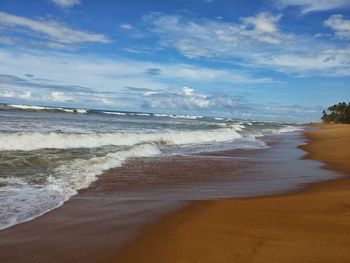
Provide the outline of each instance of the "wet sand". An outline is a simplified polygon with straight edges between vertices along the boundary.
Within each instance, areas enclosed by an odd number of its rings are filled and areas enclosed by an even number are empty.
[[[235,200],[197,201],[181,210],[165,217],[158,223],[151,226],[147,229],[142,237],[135,241],[121,253],[110,259],[107,262],[216,262],[350,262],[350,180],[347,176],[342,179],[316,184],[311,187],[293,194]],[[308,152],[307,158],[325,161],[325,169],[334,169],[350,176],[350,125],[331,125],[323,126],[317,131],[305,132],[311,142],[301,147]]]

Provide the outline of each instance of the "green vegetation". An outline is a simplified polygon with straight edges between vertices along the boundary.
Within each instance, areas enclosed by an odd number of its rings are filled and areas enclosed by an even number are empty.
[[[328,108],[327,111],[323,111],[322,121],[325,123],[343,123],[350,124],[350,103],[347,103],[343,102],[334,105]]]

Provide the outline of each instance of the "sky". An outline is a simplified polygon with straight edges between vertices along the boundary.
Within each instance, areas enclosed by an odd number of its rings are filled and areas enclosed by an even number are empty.
[[[115,0],[0,0],[0,103],[7,103],[133,111],[168,113],[300,122],[319,121],[322,110],[333,104],[350,99],[350,0],[250,0]]]

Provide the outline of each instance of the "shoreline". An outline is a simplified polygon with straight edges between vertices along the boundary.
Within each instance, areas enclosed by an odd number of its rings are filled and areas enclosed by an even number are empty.
[[[115,262],[115,257],[119,257],[141,240],[160,222],[186,211],[185,218],[203,214],[218,202],[224,202],[228,201],[194,201],[189,206],[181,200],[194,200],[185,198],[175,202],[171,200],[156,199],[157,195],[153,196],[148,200],[137,199],[140,193],[146,193],[148,188],[156,186],[163,191],[166,195],[170,194],[166,185],[179,186],[178,190],[192,192],[191,185],[206,182],[204,189],[209,185],[217,190],[218,185],[225,188],[226,182],[244,179],[251,183],[257,178],[257,168],[271,168],[275,173],[275,177],[265,174],[268,184],[278,178],[278,170],[275,163],[270,163],[269,158],[273,160],[276,156],[284,160],[283,167],[294,169],[295,164],[299,165],[300,161],[292,161],[300,157],[301,150],[291,151],[293,145],[297,145],[290,135],[286,135],[285,139],[276,138],[269,142],[274,146],[268,149],[256,150],[238,149],[192,156],[178,156],[162,159],[156,158],[131,160],[123,166],[112,170],[103,175],[88,188],[79,191],[78,195],[73,197],[62,206],[34,220],[0,231],[0,257],[6,262],[75,262],[79,261],[90,262]],[[298,192],[305,187],[296,181],[291,181],[298,189],[291,187],[270,192],[275,186],[265,193],[261,192],[258,196],[284,196],[286,192]],[[309,171],[320,171],[320,162],[316,162],[310,166],[301,165],[302,169]],[[120,200],[120,195],[124,190],[134,198],[133,200]],[[238,202],[254,199],[260,199],[266,197],[248,197],[244,196],[233,199]],[[261,190],[262,185],[258,182],[251,190]],[[284,181],[294,177],[282,177],[284,185],[290,185]],[[143,263],[147,257],[136,260]],[[248,157],[249,162],[245,162],[243,157]],[[237,170],[246,172],[236,174]],[[221,184],[212,184],[221,180]],[[150,258],[150,262],[159,262]],[[179,222],[175,219],[174,226]],[[164,245],[168,243],[161,240]],[[123,176],[118,178],[118,174]],[[136,262],[132,260],[127,262]]]
[[[215,158],[222,159],[226,157],[231,159],[251,159],[250,154],[254,156],[254,152],[258,152],[266,148],[238,148],[230,148],[222,150],[217,150],[194,153],[186,155],[187,154],[174,155],[178,159],[183,159],[180,162],[186,161],[186,158],[190,159],[192,162],[196,162],[196,159],[203,158],[207,158],[209,162],[210,160]],[[114,167],[104,172],[99,176],[97,176],[95,181],[94,181],[87,187],[76,190],[77,193],[66,200],[61,202],[59,205],[49,208],[45,211],[26,219],[13,223],[12,222],[0,228],[0,231],[2,231],[21,224],[28,223],[38,218],[47,214],[54,210],[59,208],[71,199],[78,197],[83,193],[88,192],[96,183],[96,181],[100,181],[101,177],[105,177],[106,175],[110,174],[110,171],[117,170],[122,167]],[[227,196],[206,196],[206,195],[192,199],[192,197],[185,196],[185,200],[194,200],[222,198],[240,198],[242,197],[235,194],[232,197],[230,192]],[[300,187],[299,183],[294,183],[290,188],[282,189],[278,191],[272,191],[272,195],[280,194],[286,192],[294,191],[294,187]],[[256,193],[252,193],[246,194],[242,196],[243,198],[253,196],[265,196],[270,194],[267,194],[255,189]],[[270,140],[266,145],[270,147],[278,141]],[[113,191],[118,190],[118,191],[123,190],[113,184]],[[208,181],[209,183],[216,180],[215,176],[211,176],[212,178]],[[156,196],[151,199],[163,199],[162,196],[159,198],[159,196]],[[109,190],[105,184],[104,186],[104,190]],[[179,200],[175,197],[171,196],[170,199],[174,199]],[[241,152],[246,157],[240,157]],[[263,138],[271,136],[272,135],[265,135]],[[128,166],[130,160],[125,162]],[[232,153],[239,156],[232,156],[231,157]],[[240,171],[241,167],[235,167]],[[172,178],[168,177],[168,180],[172,181]],[[187,179],[182,178],[184,183]],[[139,198],[132,197],[132,200]],[[161,159],[167,157],[161,156]],[[142,196],[140,200],[143,200],[143,196]],[[169,199],[167,195],[165,199]],[[264,143],[267,142],[263,139]],[[138,182],[132,182],[136,184]],[[183,200],[181,197],[180,200]],[[131,160],[134,158],[130,158]],[[223,171],[219,171],[220,173]],[[206,180],[202,180],[206,182]],[[201,179],[197,176],[201,180]]]
[[[307,152],[306,159],[323,161],[323,168],[341,172],[346,176],[338,179],[315,183],[306,188],[289,193],[273,196],[227,200],[195,201],[185,208],[163,217],[159,222],[148,227],[140,238],[134,241],[119,254],[111,258],[107,262],[207,262],[280,262],[282,257],[284,262],[350,262],[350,253],[347,248],[350,243],[350,236],[345,233],[350,233],[350,191],[349,187],[350,181],[350,125],[321,125],[318,131],[307,131],[303,134],[309,139],[308,143],[299,147]]]

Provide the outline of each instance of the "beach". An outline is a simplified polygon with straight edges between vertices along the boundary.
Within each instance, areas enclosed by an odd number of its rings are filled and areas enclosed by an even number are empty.
[[[228,1],[223,0],[167,1],[124,1],[50,0],[40,1],[0,0],[0,263],[309,263],[350,263],[350,0],[318,1],[314,0]]]
[[[40,1],[0,0],[0,263],[309,263],[350,263],[350,0],[296,0],[242,1],[210,0],[182,1],[141,1],[45,0]]]
[[[350,125],[322,125],[320,130],[304,133],[310,141],[301,147],[309,153],[305,158],[321,160],[325,163],[324,169],[333,169],[344,173],[345,177],[337,180],[316,184],[295,193],[268,197],[250,198],[239,200],[228,200],[198,201],[177,212],[164,217],[160,222],[149,227],[145,232],[142,237],[134,242],[121,253],[107,262],[282,262],[350,262],[350,256],[349,248],[350,242],[350,191],[349,187],[350,161]]]
[[[298,262],[307,258],[316,262],[349,261],[348,244],[349,216],[349,194],[347,178],[328,181],[348,172],[347,168],[349,137],[349,126],[322,126],[321,130],[305,132],[309,142],[300,132],[266,136],[264,140],[270,148],[252,149],[235,149],[186,155],[174,155],[165,157],[133,158],[120,167],[108,170],[87,188],[79,191],[60,207],[30,221],[0,231],[0,256],[3,262],[109,262],[233,262],[279,262],[282,257],[288,262]],[[320,169],[322,163],[308,158],[326,161],[325,169]],[[328,153],[332,154],[334,162],[328,158]],[[325,155],[314,157],[313,153]],[[328,169],[338,169],[339,173]],[[327,182],[315,183],[322,180]]]

